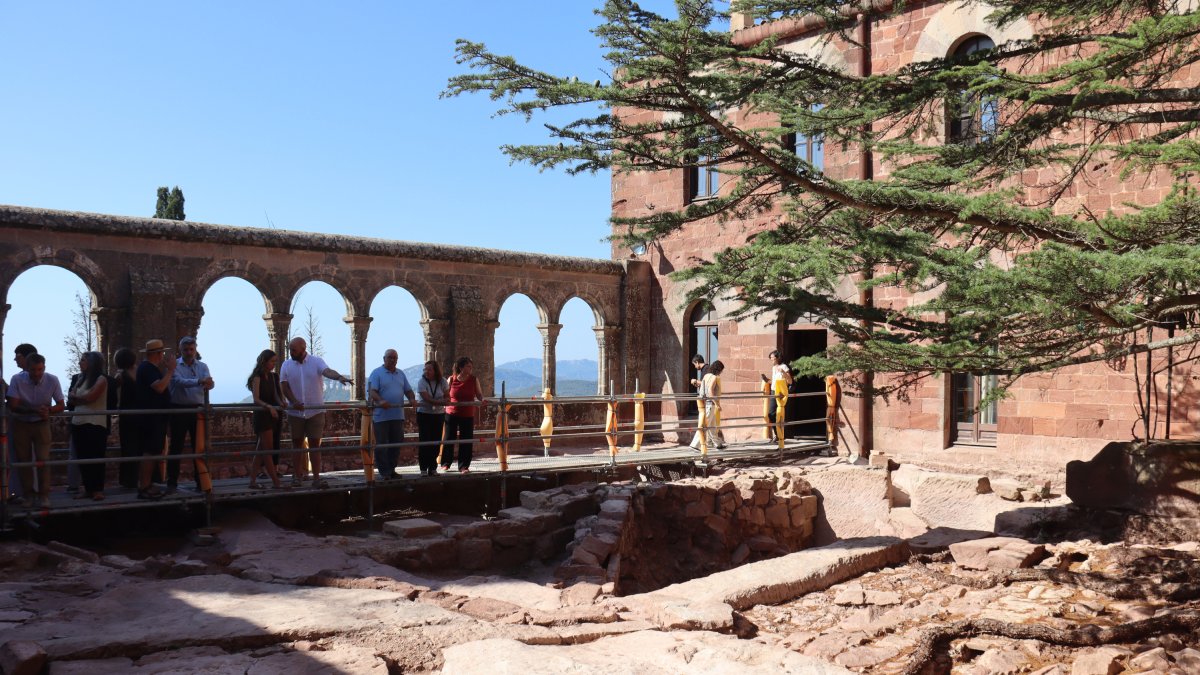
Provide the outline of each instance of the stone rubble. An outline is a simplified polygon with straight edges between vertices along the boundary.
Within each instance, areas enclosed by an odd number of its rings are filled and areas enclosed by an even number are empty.
[[[251,512],[238,512],[177,550],[140,559],[94,552],[68,544],[0,543],[0,670],[19,673],[314,672],[410,672],[635,673],[900,673],[926,628],[972,617],[1061,628],[1114,625],[1160,615],[1168,606],[1155,598],[1119,599],[1050,578],[977,588],[970,581],[1017,568],[1084,573],[1153,584],[1200,566],[1195,543],[1161,548],[1077,540],[1042,544],[968,527],[970,517],[943,528],[935,521],[910,540],[878,535],[896,522],[883,517],[871,535],[814,547],[818,527],[847,527],[850,513],[826,514],[831,486],[870,484],[889,491],[888,470],[844,466],[833,472],[789,468],[746,470],[664,484],[571,485],[521,496],[521,505],[502,510],[494,520],[437,515],[389,523],[381,534],[317,536],[286,530]],[[1077,649],[983,634],[952,642],[953,674],[1200,673],[1197,635],[1166,633],[1132,643]],[[996,497],[979,477],[909,476],[901,479],[914,506],[925,496],[923,485],[951,485],[970,500]],[[948,551],[946,558],[910,565],[909,554]]]

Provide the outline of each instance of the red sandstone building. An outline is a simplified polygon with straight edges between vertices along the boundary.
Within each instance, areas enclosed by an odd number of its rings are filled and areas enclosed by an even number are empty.
[[[975,405],[989,385],[987,378],[950,374],[927,381],[906,402],[845,399],[838,413],[842,454],[877,451],[930,466],[959,470],[1002,467],[1016,474],[1047,475],[1062,471],[1067,460],[1091,458],[1107,441],[1131,439],[1141,422],[1133,364],[1129,362],[1101,363],[1021,378],[1006,399],[977,411]],[[690,354],[699,353],[723,360],[727,367],[723,380],[726,391],[757,391],[761,373],[769,372],[768,352],[778,347],[790,359],[822,351],[829,338],[825,329],[802,318],[782,317],[735,321],[725,318],[734,307],[718,298],[688,302],[689,286],[673,281],[668,275],[731,246],[743,245],[749,236],[772,226],[781,216],[778,212],[724,224],[695,222],[642,252],[614,246],[614,257],[645,259],[652,269],[650,308],[651,392],[679,392],[688,388]],[[925,2],[894,16],[874,15],[856,27],[865,50],[840,41],[822,42],[819,21],[789,20],[754,26],[737,14],[732,21],[734,42],[750,44],[770,35],[779,37],[779,47],[815,57],[850,74],[883,73],[911,62],[959,54],[1032,35],[1033,27],[1025,21],[1000,29],[986,21],[987,7]],[[645,216],[655,209],[677,209],[722,189],[719,174],[695,169],[615,174],[612,182],[614,217]],[[1135,186],[1121,183],[1112,175],[1095,175],[1060,206],[1067,208],[1083,203],[1099,213],[1125,202],[1160,199],[1169,185],[1142,180]],[[826,148],[817,140],[798,138],[794,148],[836,178],[872,178],[888,169],[855,149]],[[1193,435],[1193,384],[1188,367],[1175,368],[1170,437]],[[1157,438],[1168,432],[1166,372],[1158,374],[1152,416]],[[789,420],[824,416],[824,399],[812,398],[789,409]],[[762,415],[759,401],[727,402],[725,417]],[[625,109],[617,112],[638,121],[652,121],[658,113]],[[694,405],[663,410],[665,419],[694,415]],[[909,299],[885,292],[874,296],[876,304],[902,304]],[[814,378],[799,385],[801,391],[823,391],[823,383]],[[732,438],[762,437],[759,430],[744,429],[727,434]],[[944,124],[946,136],[956,134],[963,121],[950,119]],[[1166,365],[1166,352],[1154,353],[1156,371]],[[816,425],[799,430],[808,435],[824,434]],[[1185,362],[1187,355],[1177,349],[1174,359]]]

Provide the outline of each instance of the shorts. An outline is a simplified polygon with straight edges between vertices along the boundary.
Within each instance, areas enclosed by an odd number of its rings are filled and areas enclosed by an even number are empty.
[[[325,414],[323,412],[308,418],[306,418],[296,415],[289,415],[289,422],[292,441],[295,447],[301,447],[303,438],[316,439],[322,439],[325,425]]]

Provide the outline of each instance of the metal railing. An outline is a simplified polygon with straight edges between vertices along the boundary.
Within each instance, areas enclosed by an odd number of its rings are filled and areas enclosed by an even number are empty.
[[[356,410],[361,414],[360,435],[323,437],[318,448],[299,446],[293,437],[291,448],[245,450],[246,441],[212,439],[212,421],[215,415],[244,414],[265,410],[259,405],[207,403],[199,406],[143,409],[67,411],[53,415],[51,419],[79,416],[114,416],[120,419],[148,415],[197,415],[192,453],[169,454],[169,433],[162,451],[134,456],[109,456],[114,447],[106,445],[104,457],[91,459],[59,459],[12,461],[10,411],[6,400],[0,399],[0,515],[0,528],[6,528],[14,514],[45,515],[50,512],[31,499],[27,508],[18,509],[9,504],[11,472],[25,469],[44,471],[60,467],[150,462],[195,462],[195,477],[210,517],[213,500],[212,476],[209,470],[214,460],[290,454],[303,469],[292,467],[297,476],[306,472],[309,455],[359,451],[366,489],[371,492],[375,484],[374,451],[385,448],[417,448],[439,446],[439,464],[445,444],[494,445],[500,471],[503,503],[510,443],[541,441],[544,457],[550,457],[550,447],[555,440],[602,439],[608,445],[610,464],[615,466],[623,437],[633,443],[625,452],[640,453],[646,437],[674,433],[698,433],[699,459],[708,460],[710,431],[754,428],[761,429],[765,439],[773,432],[782,458],[786,428],[822,423],[826,424],[826,444],[837,447],[836,419],[840,398],[836,380],[828,377],[826,391],[805,393],[734,391],[715,397],[720,401],[762,400],[763,414],[709,420],[706,414],[705,398],[694,394],[635,394],[598,396],[552,397],[547,390],[542,397],[508,398],[502,382],[500,396],[473,403],[455,403],[459,407],[476,407],[494,411],[495,427],[479,430],[476,438],[459,440],[442,439],[424,442],[418,440],[381,444],[375,442],[372,418],[376,407],[367,401],[328,402],[320,406],[305,406],[305,410],[335,411]],[[554,427],[554,407],[568,404],[604,404],[605,423]],[[646,403],[697,403],[700,413],[694,422],[686,418],[646,420]],[[788,402],[811,397],[825,397],[827,415],[818,418],[784,421]],[[543,405],[543,420],[539,427],[509,428],[513,408]],[[128,507],[92,501],[69,511],[96,510]],[[766,417],[770,400],[774,400],[778,411],[774,420]],[[632,418],[621,420],[621,407],[632,408]]]

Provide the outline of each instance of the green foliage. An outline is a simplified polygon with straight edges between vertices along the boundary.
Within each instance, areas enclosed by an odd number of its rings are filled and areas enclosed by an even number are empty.
[[[843,72],[801,54],[780,49],[774,37],[752,44],[734,43],[713,2],[677,0],[679,19],[661,17],[628,0],[606,0],[597,29],[612,76],[591,84],[528,67],[477,42],[459,41],[458,60],[470,70],[450,80],[444,96],[486,92],[505,112],[531,117],[554,107],[603,105],[606,112],[547,129],[547,144],[502,147],[511,158],[545,169],[594,172],[677,171],[715,158],[724,186],[717,198],[613,220],[625,243],[642,244],[667,237],[696,220],[722,222],[766,214],[776,226],[677,275],[696,284],[695,296],[733,298],[740,316],[813,314],[837,336],[826,353],[796,363],[805,375],[864,370],[894,373],[891,383],[873,394],[897,393],[929,375],[951,371],[1001,374],[1001,388],[1023,374],[1200,341],[1200,332],[1188,328],[1169,341],[1147,342],[1147,333],[1178,314],[1200,310],[1200,204],[1194,178],[1200,170],[1200,87],[1191,87],[1191,69],[1200,58],[1200,13],[1172,0],[1062,2],[994,0],[990,19],[1001,26],[1040,15],[1035,36],[962,57],[948,56],[865,76]],[[828,26],[826,39],[854,45],[856,24],[843,0],[735,0],[732,10],[772,19],[820,16]],[[826,174],[795,156],[781,141],[786,133],[823,137],[828,148],[870,152],[887,170],[867,181]],[[944,142],[947,110],[981,114],[987,106],[999,111],[996,128],[966,142]],[[1078,195],[1103,191],[1095,184],[1114,178],[1146,191],[1137,207],[1119,201],[1103,212],[1092,212]],[[732,110],[752,115],[753,123],[731,121]]]
[[[181,221],[185,219],[184,205],[185,199],[181,189],[177,186],[169,190],[164,186],[158,188],[156,208],[154,218],[177,220]]]

